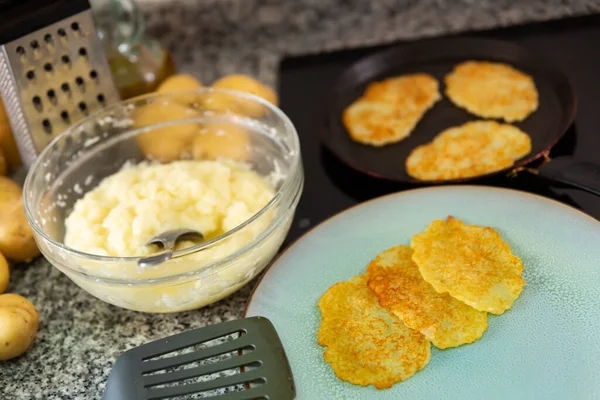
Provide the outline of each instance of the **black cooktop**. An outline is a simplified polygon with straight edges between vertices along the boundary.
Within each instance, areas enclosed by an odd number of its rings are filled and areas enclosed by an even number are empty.
[[[287,240],[292,241],[312,227],[336,213],[361,202],[386,194],[415,187],[382,181],[358,173],[340,162],[320,144],[316,130],[321,128],[317,119],[324,103],[324,99],[338,75],[352,63],[363,57],[388,46],[353,50],[318,55],[284,59],[280,66],[280,96],[281,108],[291,119],[299,133],[306,177],[304,193],[296,214],[296,218]],[[600,162],[600,66],[600,15],[590,16],[514,27],[489,31],[467,33],[459,36],[494,38],[516,42],[548,58],[565,71],[570,80],[579,101],[576,121],[564,137],[552,151],[551,156],[574,155],[581,159]],[[536,177],[524,173],[514,178],[503,177],[478,181],[477,184],[496,186],[523,190],[552,198],[579,208],[600,220],[600,197],[577,190],[555,187]]]

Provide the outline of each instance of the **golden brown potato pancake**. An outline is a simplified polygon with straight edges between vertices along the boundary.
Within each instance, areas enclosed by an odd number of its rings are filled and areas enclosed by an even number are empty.
[[[446,293],[439,293],[428,283],[422,277],[417,265],[411,259],[413,251],[409,246],[396,246],[379,254],[370,264],[367,269],[368,281],[368,286],[377,296],[381,305],[400,317],[407,326],[421,333],[437,347],[442,349],[459,346],[463,344],[470,343],[481,337],[487,328],[487,313],[479,311],[452,297]]]
[[[528,154],[531,150],[531,140],[529,136],[516,127],[508,124],[503,124],[493,121],[472,121],[457,127],[448,128],[436,136],[432,142],[419,146],[412,151],[407,159],[405,165],[407,173],[414,178],[422,180],[446,180],[472,177],[490,173],[511,167],[518,160]]]
[[[522,277],[523,265],[521,259],[513,254],[509,246],[493,228],[465,224],[461,221],[450,216],[446,221],[438,220],[432,222],[424,232],[414,235],[411,242],[413,251],[412,259],[416,263],[423,278],[439,293],[448,293],[453,297],[480,311],[485,311],[495,314],[501,314],[511,307],[520,294],[525,283]]]
[[[467,61],[455,66],[453,71],[445,76],[446,94],[454,104],[465,109],[471,113],[484,118],[494,118],[503,119],[508,122],[522,121],[538,108],[538,93],[532,77],[506,64],[483,61]]]
[[[429,75],[421,73],[415,73],[387,79],[383,81],[370,84],[363,95],[344,110],[342,118],[344,124],[351,137],[354,141],[378,147],[397,142],[409,136],[411,132],[427,110],[431,108],[441,97],[437,80]]]
[[[346,282],[336,283],[322,296],[318,304],[322,315],[321,324],[318,334],[318,344],[328,347],[324,353],[324,358],[331,366],[338,378],[362,386],[373,384],[377,389],[389,388],[395,383],[409,378],[426,365],[430,358],[430,344],[423,335],[409,328],[395,315],[380,305],[377,298],[367,286],[367,277],[363,275]]]

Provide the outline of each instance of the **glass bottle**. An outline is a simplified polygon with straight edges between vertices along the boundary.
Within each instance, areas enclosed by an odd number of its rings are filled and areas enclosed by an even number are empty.
[[[145,35],[143,17],[136,0],[91,0],[94,17],[99,36],[104,43],[108,59],[114,79],[122,99],[128,98],[154,91],[164,79],[175,72],[175,68],[169,52],[157,41]]]

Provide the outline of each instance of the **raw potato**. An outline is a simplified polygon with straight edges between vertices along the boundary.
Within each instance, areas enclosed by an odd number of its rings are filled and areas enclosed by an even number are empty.
[[[21,165],[21,160],[19,152],[9,124],[8,117],[5,112],[2,101],[0,98],[0,148],[2,149],[8,168],[15,168]]]
[[[262,98],[274,105],[278,105],[278,101],[277,96],[273,90],[260,82],[249,76],[238,74],[225,76],[213,83],[212,88],[235,90],[252,94]],[[226,110],[231,106],[231,102],[226,100],[228,96],[219,96],[215,94],[206,101],[209,108],[217,110]],[[259,104],[245,102],[240,104],[238,104],[244,113],[250,116],[259,116],[265,113],[265,107]]]
[[[8,360],[16,357],[22,354],[29,348],[35,337],[39,323],[39,314],[33,304],[25,298],[16,294],[5,294],[0,296],[0,360]]]
[[[165,93],[186,90],[191,90],[201,88],[202,84],[197,79],[190,75],[186,74],[178,74],[167,78],[158,86],[157,92],[161,93]],[[192,93],[188,93],[184,94],[178,94],[173,96],[175,101],[184,105],[192,104],[197,97]]]
[[[5,177],[0,177],[0,252],[9,259],[17,261],[28,261],[36,257],[40,254],[39,250],[34,240],[32,231],[26,219],[22,203],[22,192],[20,187],[16,183]]]
[[[250,138],[248,132],[241,127],[224,124],[214,123],[207,125],[200,130],[200,134],[194,139],[193,148],[193,155],[194,159],[203,160],[214,160],[221,158],[237,161],[247,161],[250,155]]]
[[[253,78],[242,74],[235,74],[223,77],[213,83],[212,87],[217,88],[242,91],[253,94],[266,100],[275,105],[277,105],[278,101],[277,97],[274,91],[270,88]]]
[[[202,87],[202,85],[197,79],[190,75],[186,74],[177,74],[179,75],[174,75],[167,78],[160,84],[157,90],[159,92],[165,92],[181,90],[189,89],[193,89]]]
[[[190,151],[191,143],[199,128],[197,124],[193,123],[187,123],[185,124],[178,124],[161,128],[157,128],[145,133],[140,134],[136,139],[141,151],[146,157],[163,162],[168,162],[184,158]],[[195,110],[177,103],[168,101],[149,104],[137,110],[134,118],[136,127],[150,126],[156,124],[176,120],[193,118],[199,116]]]
[[[0,252],[0,294],[4,293],[8,285],[10,274],[8,263],[5,257]]]

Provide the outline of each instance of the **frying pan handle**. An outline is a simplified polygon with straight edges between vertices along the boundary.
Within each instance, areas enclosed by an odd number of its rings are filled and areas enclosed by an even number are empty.
[[[596,164],[592,162],[580,160],[570,156],[561,156],[553,159],[549,162],[543,165],[538,171],[538,175],[547,179],[584,190],[594,194],[600,196],[600,164]]]

